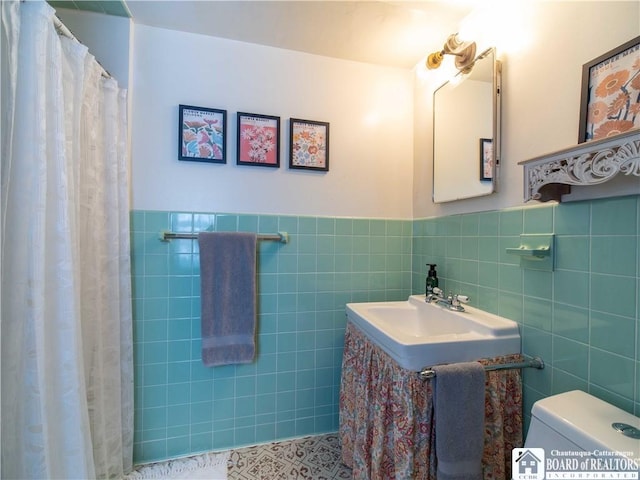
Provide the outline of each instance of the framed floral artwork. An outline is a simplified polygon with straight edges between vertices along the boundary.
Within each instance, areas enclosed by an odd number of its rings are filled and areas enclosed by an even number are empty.
[[[179,149],[178,156],[180,160],[216,163],[226,163],[226,110],[215,109],[184,105],[179,105]]]
[[[494,166],[493,155],[493,144],[492,139],[484,138],[480,138],[480,181],[491,181],[493,178],[493,170]]]
[[[290,121],[290,139],[289,162],[289,168],[296,169],[305,169],[321,171],[329,171],[329,123],[291,118]]]
[[[237,115],[237,164],[279,168],[280,164],[280,117],[238,112]]]
[[[640,127],[640,37],[637,37],[583,65],[580,110],[579,143],[602,139]]]

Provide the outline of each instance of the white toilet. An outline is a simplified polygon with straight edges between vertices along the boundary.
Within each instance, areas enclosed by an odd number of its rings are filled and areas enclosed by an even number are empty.
[[[635,416],[582,391],[576,390],[548,397],[536,402],[531,410],[532,417],[525,443],[525,448],[544,448],[548,460],[552,456],[562,459],[564,452],[574,452],[574,457],[586,458],[589,451],[589,458],[600,458],[625,457],[636,464],[640,463],[640,418]],[[580,452],[585,452],[585,456],[581,457]],[[617,423],[617,429],[611,426]],[[630,467],[627,461],[625,469]]]

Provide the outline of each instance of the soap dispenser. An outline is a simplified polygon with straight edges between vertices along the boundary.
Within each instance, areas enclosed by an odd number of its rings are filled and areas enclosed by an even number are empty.
[[[435,271],[436,264],[427,264],[430,268],[426,280],[426,296],[433,294],[433,288],[439,285],[436,269]]]

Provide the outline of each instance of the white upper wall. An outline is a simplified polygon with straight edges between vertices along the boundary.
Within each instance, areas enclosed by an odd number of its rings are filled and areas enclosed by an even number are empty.
[[[130,92],[132,140],[132,208],[143,209],[405,218],[420,218],[522,205],[523,175],[521,161],[577,143],[582,65],[640,34],[640,2],[635,1],[534,2],[525,19],[532,34],[529,44],[516,53],[507,51],[514,38],[502,45],[495,41],[503,66],[502,129],[502,166],[498,182],[498,193],[485,197],[442,204],[432,203],[432,92],[434,87],[414,78],[414,72],[340,60],[228,40],[132,24],[130,20],[92,13],[60,10],[61,19]],[[178,105],[182,103],[228,110],[227,165],[177,161]],[[237,111],[281,116],[281,166],[278,170],[235,165]],[[292,117],[330,122],[330,171],[326,173],[288,170],[288,119]],[[498,27],[514,26],[506,19]],[[590,193],[600,187],[583,187]],[[613,181],[608,187],[621,190]],[[637,182],[629,188],[639,190]]]
[[[139,209],[278,214],[412,218],[413,144],[413,73],[408,70],[369,65],[218,38],[140,25],[136,25],[133,63],[132,148],[132,208]],[[227,109],[227,165],[178,161],[178,104]],[[239,111],[281,117],[281,165],[279,169],[236,165],[236,115]],[[330,122],[330,170],[326,173],[288,169],[290,117]]]
[[[498,192],[487,197],[440,204],[432,203],[432,87],[416,80],[414,192],[414,217],[419,218],[496,209],[523,204],[523,168],[516,163],[547,153],[577,144],[582,67],[586,63],[640,34],[640,1],[600,1],[562,2],[540,1],[533,3],[527,19],[532,36],[529,45],[516,53],[503,55],[502,95],[502,142],[501,169],[498,181]],[[638,182],[631,183],[628,193],[640,193]],[[497,44],[499,57],[508,46]],[[583,187],[593,190],[600,187]]]

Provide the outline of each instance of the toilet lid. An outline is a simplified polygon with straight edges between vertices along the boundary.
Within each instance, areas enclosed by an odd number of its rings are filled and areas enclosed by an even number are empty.
[[[625,452],[626,456],[633,459],[640,458],[640,440],[629,437],[624,435],[612,427],[612,423],[624,423],[640,429],[640,418],[584,392],[576,390],[545,398],[536,402],[532,409],[532,416],[536,418],[586,451],[607,450],[613,452]]]

